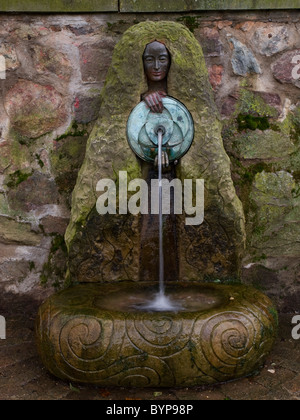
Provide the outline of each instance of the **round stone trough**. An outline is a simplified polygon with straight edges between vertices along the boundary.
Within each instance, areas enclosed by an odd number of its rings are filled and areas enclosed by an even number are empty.
[[[75,286],[52,296],[40,308],[36,325],[36,330],[39,353],[45,366],[55,376],[68,381],[106,386],[139,387],[182,387],[223,382],[251,375],[262,366],[274,343],[277,329],[277,314],[269,298],[253,288],[239,285],[204,284],[194,283],[175,283],[167,286],[167,294],[176,307],[175,311],[169,312],[146,311],[147,302],[156,296],[157,285],[142,283],[126,283],[113,284],[87,284]]]

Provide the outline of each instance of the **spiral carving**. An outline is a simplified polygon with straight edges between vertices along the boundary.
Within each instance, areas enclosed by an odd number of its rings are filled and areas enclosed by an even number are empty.
[[[199,367],[205,372],[208,366],[211,374],[213,366],[214,378],[220,380],[227,380],[234,376],[239,369],[245,369],[253,367],[258,362],[257,355],[257,346],[262,345],[263,341],[261,332],[262,326],[258,319],[251,314],[248,314],[244,308],[243,313],[235,312],[228,312],[217,314],[204,322],[200,320],[195,323],[195,331],[197,354],[196,360]]]
[[[171,386],[175,384],[175,380],[174,375],[166,362],[157,357],[147,356],[130,356],[122,360],[123,363],[117,362],[100,373],[102,377],[100,384],[106,385],[109,384],[126,387],[128,386],[139,387],[158,387]]]
[[[127,332],[130,339],[135,346],[144,352],[151,355],[162,357],[170,356],[183,349],[189,341],[192,329],[192,324],[188,322],[183,323],[183,319],[176,319],[175,317],[161,316],[156,316],[151,319],[146,315],[141,314],[132,319],[128,319],[126,322]]]
[[[59,346],[60,352],[68,366],[75,369],[87,372],[102,369],[112,363],[116,360],[116,335],[114,329],[114,323],[113,319],[100,319],[90,316],[81,316],[70,320],[61,328],[61,332],[59,338]]]
[[[105,297],[116,292],[123,285],[79,285],[56,295],[48,300],[40,309],[37,325],[37,334],[40,353],[45,364],[52,373],[63,379],[106,386],[161,387],[178,386],[190,386],[227,381],[248,375],[260,367],[273,346],[276,334],[276,321],[272,304],[269,300],[258,292],[241,286],[225,288],[234,299],[222,300],[219,307],[209,310],[187,313],[169,313],[123,312],[117,307],[105,309],[106,305],[101,304]],[[124,284],[124,289],[132,291],[133,286]],[[207,290],[211,293],[212,285]]]

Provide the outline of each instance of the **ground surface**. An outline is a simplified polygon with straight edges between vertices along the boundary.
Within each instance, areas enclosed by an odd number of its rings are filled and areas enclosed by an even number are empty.
[[[0,400],[300,400],[300,341],[293,340],[291,336],[292,324],[291,326],[292,315],[285,314],[280,316],[280,324],[279,335],[276,345],[263,370],[255,376],[230,383],[209,387],[205,387],[178,389],[149,389],[145,390],[137,389],[105,389],[93,386],[87,386],[65,383],[48,374],[42,365],[37,354],[34,338],[34,321],[40,302],[28,297],[1,293],[0,314],[6,317],[7,323],[7,340],[0,340]]]

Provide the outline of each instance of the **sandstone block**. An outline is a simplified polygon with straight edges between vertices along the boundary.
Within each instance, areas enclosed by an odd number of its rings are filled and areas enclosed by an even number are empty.
[[[17,211],[29,212],[39,207],[49,204],[58,204],[59,200],[59,195],[57,187],[53,179],[49,179],[46,175],[36,172],[33,175],[23,182],[18,185],[15,189],[11,189],[8,194],[8,200],[11,208]]]
[[[92,44],[85,43],[79,46],[80,64],[81,71],[82,77],[82,81],[87,83],[100,82],[104,83],[107,73],[109,67],[111,63],[111,58],[115,43],[112,38],[107,37],[96,43]]]
[[[275,78],[281,83],[286,84],[284,83],[293,84],[299,88],[300,88],[300,49],[290,51],[284,54],[276,61],[272,65],[272,71]]]
[[[5,108],[10,118],[11,126],[22,135],[29,138],[37,138],[53,130],[63,124],[66,118],[66,112],[62,96],[51,86],[45,86],[25,80],[21,80],[8,92],[5,98]]]

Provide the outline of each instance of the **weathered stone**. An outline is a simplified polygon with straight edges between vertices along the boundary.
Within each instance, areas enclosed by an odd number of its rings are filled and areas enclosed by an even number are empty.
[[[253,21],[245,21],[247,22],[242,22],[238,23],[235,27],[235,29],[239,29],[243,31],[244,32],[248,32],[252,29],[255,24],[255,22]]]
[[[5,98],[5,107],[10,119],[11,126],[20,134],[29,138],[37,138],[59,127],[65,122],[66,116],[66,111],[64,105],[62,96],[51,86],[44,86],[28,81],[22,80],[17,83],[8,93]]]
[[[9,214],[9,208],[7,199],[4,193],[0,193],[0,215],[4,215],[5,216]]]
[[[258,94],[264,101],[267,105],[276,109],[277,109],[278,113],[278,117],[282,110],[282,102],[280,97],[277,93],[261,92],[254,92],[254,94]]]
[[[28,0],[24,1],[16,0],[12,0],[8,3],[4,0],[0,0],[0,10],[6,12],[51,12],[49,13],[58,12],[72,12],[70,13],[79,12],[118,12],[118,0],[102,0],[95,2],[91,0],[75,0],[69,1],[61,0],[57,0],[54,2],[38,2],[35,0]]]
[[[221,65],[215,65],[208,67],[208,69],[210,82],[214,91],[217,91],[220,87],[222,84],[224,72],[224,67]]]
[[[7,261],[3,263],[0,263],[0,284],[11,283],[19,283],[23,281],[27,276],[30,271],[30,267],[28,262],[26,261]]]
[[[121,281],[135,279],[139,279],[140,273],[140,240],[141,222],[140,217],[115,215],[115,216],[107,215],[100,217],[95,208],[89,216],[88,221],[80,236],[80,240],[78,240],[73,243],[69,253],[71,280],[76,278],[79,282],[86,283],[93,283],[106,282],[109,277],[113,281]]]
[[[16,211],[20,210],[25,212],[29,212],[40,207],[44,205],[51,204],[58,204],[59,200],[59,196],[57,187],[54,181],[50,179],[45,175],[38,172],[36,172],[26,180],[18,185],[15,189],[11,189],[8,193],[8,199],[10,207]]]
[[[271,106],[266,102],[264,93],[262,92],[251,91],[247,89],[240,89],[240,90],[237,96],[238,100],[237,112],[245,115],[250,114],[255,116],[271,118],[278,118],[278,107]]]
[[[234,74],[241,76],[245,76],[252,73],[257,74],[262,74],[261,68],[252,51],[239,41],[231,36],[230,41],[233,45],[234,49],[231,62]]]
[[[228,118],[235,117],[239,114],[257,116],[271,118],[278,118],[282,111],[282,105],[280,95],[261,91],[252,91],[245,89],[240,89],[236,91],[234,91],[222,102],[221,111],[222,115]]]
[[[202,50],[192,33],[182,25],[171,22],[147,22],[132,27],[125,34],[115,49],[112,62],[101,97],[101,106],[98,120],[88,142],[85,160],[81,169],[73,195],[71,221],[66,234],[66,240],[70,253],[70,265],[75,254],[76,262],[71,270],[74,275],[78,272],[79,260],[89,268],[85,254],[89,251],[81,246],[82,239],[86,233],[95,252],[99,266],[97,273],[103,272],[108,261],[105,256],[98,232],[94,230],[96,216],[103,227],[108,223],[94,211],[97,198],[96,187],[99,180],[108,178],[116,181],[120,170],[128,171],[128,181],[137,178],[142,178],[141,164],[131,150],[126,139],[126,127],[130,111],[140,102],[141,94],[147,90],[142,57],[146,45],[155,38],[164,41],[172,56],[172,64],[168,79],[168,87],[169,95],[182,101],[192,114],[195,125],[195,138],[189,153],[181,160],[181,164],[178,168],[178,177],[182,179],[205,179],[207,196],[206,201],[206,215],[210,227],[219,222],[224,233],[216,232],[208,238],[205,234],[208,228],[199,226],[189,229],[180,228],[179,253],[180,276],[182,280],[202,280],[207,273],[197,261],[202,259],[207,262],[209,273],[221,277],[225,274],[238,274],[239,256],[243,250],[245,238],[243,209],[234,188],[231,176],[229,159],[225,152],[221,136],[221,126],[206,68]],[[135,263],[139,264],[140,244],[139,232],[135,227],[130,255],[135,255]],[[119,239],[114,235],[114,240],[120,249],[127,246],[128,238],[122,230],[118,228]],[[124,277],[123,264],[114,264],[113,278],[120,280]],[[139,218],[131,215],[126,217],[129,225],[138,226]],[[219,234],[218,249],[211,260],[214,241]],[[139,280],[139,271],[134,265],[132,280]],[[115,217],[111,217],[112,227],[102,236],[112,235]],[[106,273],[102,280],[112,280],[112,276]],[[190,251],[192,259],[187,258],[186,250]],[[91,263],[91,270],[95,271],[94,259]],[[222,264],[226,264],[226,269],[222,274]],[[119,257],[121,262],[124,257],[118,252]],[[185,224],[184,217],[178,224]],[[226,249],[226,258],[221,254]]]
[[[195,295],[200,293],[202,302],[207,302],[205,308],[192,311],[160,313],[132,310],[132,302],[142,301],[153,293],[153,285],[135,284],[131,282],[114,285],[80,285],[55,295],[45,302],[39,311],[36,326],[38,347],[43,363],[52,374],[64,380],[82,383],[91,383],[103,386],[150,387],[184,387],[223,382],[249,375],[262,366],[275,341],[277,329],[277,313],[271,301],[255,289],[239,286],[207,285],[192,284],[188,287],[179,283],[173,285],[174,292]]]
[[[5,169],[6,169],[10,166],[11,162],[11,156],[10,149],[9,145],[5,142],[1,143],[0,144],[0,173],[4,173]]]
[[[271,66],[274,77],[280,82],[283,83],[295,84],[294,85],[300,88],[300,49],[296,50],[290,51],[284,54],[276,61]]]
[[[238,94],[234,95],[234,94],[230,95],[223,101],[221,108],[221,113],[223,117],[229,118],[233,116],[236,110],[236,108],[238,101]]]
[[[258,2],[255,0],[243,0],[243,2],[234,0],[214,0],[202,2],[198,0],[174,0],[171,2],[168,0],[149,0],[146,2],[134,0],[120,0],[120,11],[126,13],[131,12],[135,13],[144,12],[186,12],[191,11],[214,10],[249,10],[286,9],[293,8],[298,9],[298,0],[279,0],[275,2],[272,0],[265,0],[262,2]]]
[[[101,41],[93,44],[83,44],[79,46],[80,64],[81,73],[83,82],[91,83],[92,82],[100,82],[104,83],[107,73],[109,67],[111,63],[111,58],[115,43],[114,38],[104,37]]]
[[[75,118],[76,122],[82,124],[86,124],[97,119],[98,118],[100,106],[101,102],[100,91],[95,92],[91,92],[90,95],[86,94],[84,95],[80,94],[76,96],[73,106],[74,106]]]
[[[77,24],[67,25],[67,27],[66,28],[71,31],[71,32],[77,36],[86,35],[94,33],[94,29],[90,25],[86,23],[84,24],[79,23],[79,24],[75,25]]]
[[[292,313],[297,312],[300,304],[300,285],[299,278],[300,263],[298,257],[286,257],[278,255],[275,257],[269,257],[264,253],[261,257],[257,256],[253,258],[249,257],[247,263],[244,267],[242,273],[242,278],[243,284],[247,284],[256,287],[260,290],[264,290],[267,295],[271,298],[279,312],[288,313]],[[249,260],[254,262],[249,264]],[[281,289],[281,293],[277,292]]]
[[[47,216],[40,220],[41,227],[42,225],[43,231],[47,234],[52,234],[56,233],[61,235],[64,236],[66,230],[69,222],[69,219],[58,217],[51,216]]]
[[[281,171],[276,173],[269,173],[263,172],[256,175],[252,191],[250,195],[252,210],[250,220],[253,227],[253,231],[251,239],[251,247],[257,251],[271,257],[281,256],[282,257],[293,257],[298,258],[300,251],[299,236],[300,238],[300,197],[299,193],[300,187],[294,180],[292,175],[285,171]]]
[[[268,57],[272,56],[289,48],[291,41],[289,32],[286,26],[270,24],[265,24],[264,26],[259,28],[256,30],[252,39],[252,43],[256,51],[260,52],[259,53]]]
[[[222,42],[220,38],[220,36],[219,31],[215,28],[209,28],[205,27],[195,31],[195,36],[198,41],[199,41],[201,46],[202,46],[204,55],[206,57],[218,57],[222,55],[224,50]]]
[[[6,70],[15,70],[20,67],[20,65],[15,49],[12,45],[5,43],[1,43],[0,46],[0,55],[3,55],[5,59],[6,66]]]
[[[258,130],[254,131],[248,131],[239,135],[239,137],[234,139],[233,149],[238,156],[243,159],[262,159],[260,160],[279,159],[284,158],[292,154],[295,150],[295,147],[289,135],[283,135],[283,133],[270,130],[263,131]]]
[[[34,64],[36,69],[39,74],[47,73],[52,73],[56,75],[61,79],[66,81],[70,80],[72,73],[72,64],[65,55],[58,51],[52,48],[48,48],[38,45],[34,45],[31,49],[33,57]]]
[[[0,216],[0,242],[7,244],[12,244],[17,243],[26,245],[31,246],[36,246],[40,244],[41,240],[41,236],[32,231],[30,224],[17,222],[11,218],[5,217]]]
[[[56,183],[60,193],[67,195],[68,203],[72,192],[76,184],[77,176],[84,159],[88,135],[86,131],[73,127],[70,132],[63,136],[63,138],[55,142],[55,146],[50,157],[52,170],[54,174]]]

